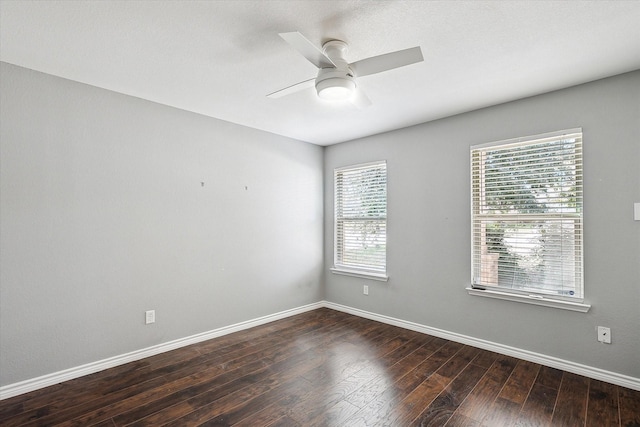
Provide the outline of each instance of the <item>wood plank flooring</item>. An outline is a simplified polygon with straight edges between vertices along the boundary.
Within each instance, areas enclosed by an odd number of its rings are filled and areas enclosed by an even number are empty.
[[[0,401],[0,426],[251,426],[500,426],[640,426],[640,392],[438,338],[360,318],[328,309],[320,309],[148,358],[5,400]]]

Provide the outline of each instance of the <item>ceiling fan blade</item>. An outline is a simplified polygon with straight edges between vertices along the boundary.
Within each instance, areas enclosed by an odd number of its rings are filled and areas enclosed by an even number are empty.
[[[378,73],[400,67],[423,61],[424,59],[420,47],[416,47],[376,56],[357,61],[349,65],[353,72],[358,76],[364,76]]]
[[[372,105],[372,102],[362,90],[358,88],[352,99],[350,101],[352,104],[358,108],[362,109],[368,107]]]
[[[306,80],[285,88],[274,92],[267,95],[267,97],[272,98],[278,98],[312,87],[314,87],[315,83],[315,78],[311,78],[313,79]]]
[[[299,32],[290,32],[286,33],[279,33],[280,36],[318,68],[335,68],[336,66],[325,54]]]

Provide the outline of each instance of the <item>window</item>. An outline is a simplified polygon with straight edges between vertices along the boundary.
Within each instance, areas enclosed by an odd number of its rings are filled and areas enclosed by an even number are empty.
[[[386,199],[386,190],[387,178],[385,161],[381,161],[335,169],[334,173],[335,185],[335,222],[334,265],[333,272],[337,273],[360,276],[382,280],[386,280],[386,218],[387,214]]]
[[[581,128],[554,133],[475,146],[471,147],[472,205],[472,288],[476,295],[488,296],[483,291],[515,300],[522,298],[546,305],[545,300],[565,301],[579,304],[578,311],[588,311],[588,306],[581,304],[583,300],[583,230],[582,197],[583,193],[582,144]]]

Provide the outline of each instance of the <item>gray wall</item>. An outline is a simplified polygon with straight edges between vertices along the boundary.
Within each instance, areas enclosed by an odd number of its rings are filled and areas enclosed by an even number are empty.
[[[633,202],[640,202],[640,71],[580,86],[456,116],[392,132],[329,147],[325,151],[325,251],[326,269],[331,266],[333,258],[333,168],[386,158],[388,173],[388,283],[326,273],[326,300],[356,308],[461,334],[640,378],[640,222],[633,220]],[[586,301],[593,306],[587,314],[512,302],[469,296],[464,288],[470,284],[470,192],[469,147],[475,144],[565,129],[582,126],[584,142],[585,287]],[[612,345],[597,343],[596,328],[599,324],[612,328]],[[368,283],[370,295],[364,296],[361,289]]]
[[[322,148],[25,69],[3,63],[1,67],[0,210],[1,255],[0,296],[0,385],[6,385],[318,301],[322,299],[323,181]],[[157,323],[144,326],[144,310],[156,309]]]
[[[640,201],[640,71],[629,74],[327,148],[314,146],[2,63],[0,71],[0,385],[6,385],[325,299],[333,302],[640,378],[640,223],[632,220],[632,203]],[[586,314],[469,296],[464,289],[470,278],[469,145],[574,127],[583,127],[585,160],[585,297],[594,307]],[[332,172],[335,167],[381,159],[388,160],[389,226],[388,283],[322,273],[332,264],[333,226]],[[595,326],[612,327],[613,345],[596,343]],[[144,326],[144,310],[156,309],[157,323]],[[362,296],[362,284],[370,285],[370,296]]]

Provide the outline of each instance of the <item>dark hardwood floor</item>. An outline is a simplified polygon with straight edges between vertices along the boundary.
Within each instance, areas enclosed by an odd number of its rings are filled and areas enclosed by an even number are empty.
[[[5,400],[0,402],[0,425],[5,426],[191,426],[418,426],[640,426],[640,392],[438,338],[325,309],[320,309],[254,328],[172,351]]]

